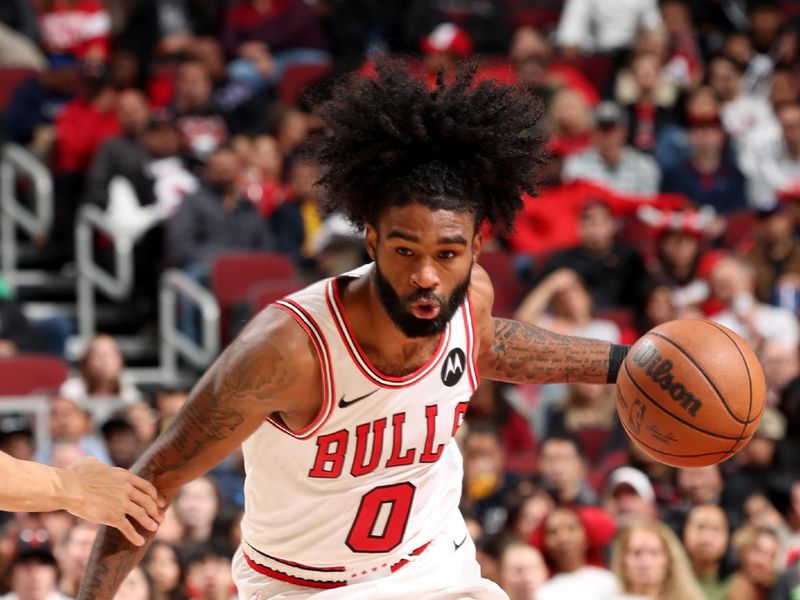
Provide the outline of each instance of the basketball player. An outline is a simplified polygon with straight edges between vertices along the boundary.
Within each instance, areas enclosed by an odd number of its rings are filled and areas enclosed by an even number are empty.
[[[0,481],[4,482],[4,487],[0,494],[0,510],[8,511],[41,512],[64,510],[84,519],[115,527],[133,544],[140,546],[146,541],[136,530],[125,515],[135,518],[146,530],[155,531],[162,517],[160,508],[166,505],[152,484],[123,469],[107,466],[94,459],[83,459],[70,468],[62,469],[30,461],[19,460],[0,451]]]
[[[520,191],[532,189],[540,146],[535,129],[539,104],[530,92],[488,83],[472,87],[472,70],[463,70],[454,84],[431,91],[396,67],[383,65],[375,78],[354,78],[337,90],[322,112],[329,128],[316,147],[325,172],[321,182],[330,206],[364,229],[366,249],[374,262],[342,276],[319,282],[260,312],[200,380],[180,414],[134,467],[171,501],[181,485],[202,474],[243,443],[247,476],[241,546],[233,560],[234,577],[241,599],[294,598],[506,598],[498,586],[480,577],[473,544],[458,509],[462,480],[462,460],[454,437],[480,377],[522,383],[614,381],[625,349],[605,342],[557,335],[531,325],[492,317],[492,283],[476,262],[482,241],[479,227],[484,219],[501,226],[510,224],[521,205]],[[109,599],[143,553],[112,531],[102,531],[96,543],[79,598]]]

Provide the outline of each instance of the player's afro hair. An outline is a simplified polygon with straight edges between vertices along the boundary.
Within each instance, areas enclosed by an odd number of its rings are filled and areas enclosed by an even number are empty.
[[[342,211],[357,227],[376,222],[384,207],[419,202],[432,208],[472,212],[478,222],[485,218],[500,228],[510,228],[516,213],[522,206],[521,192],[533,193],[538,163],[542,162],[541,140],[537,125],[542,106],[533,92],[521,86],[511,86],[489,81],[474,85],[475,64],[468,64],[460,69],[454,83],[446,86],[440,74],[435,91],[414,78],[398,63],[386,62],[378,65],[376,77],[354,77],[335,89],[331,99],[321,107],[321,114],[326,123],[325,133],[317,138],[315,152],[323,167],[324,209]]]

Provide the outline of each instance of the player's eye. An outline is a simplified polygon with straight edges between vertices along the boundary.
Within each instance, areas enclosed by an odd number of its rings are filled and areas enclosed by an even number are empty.
[[[400,255],[403,256],[408,257],[413,255],[413,253],[409,248],[403,247],[399,247],[394,250]]]
[[[456,253],[452,251],[447,250],[439,252],[439,258],[442,259],[451,259],[456,257]]]

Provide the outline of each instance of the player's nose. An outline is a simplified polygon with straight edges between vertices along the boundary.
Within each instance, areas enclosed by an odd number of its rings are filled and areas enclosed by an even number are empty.
[[[415,287],[423,289],[434,289],[439,285],[440,281],[438,272],[432,261],[422,257],[415,265],[410,277],[410,281]]]

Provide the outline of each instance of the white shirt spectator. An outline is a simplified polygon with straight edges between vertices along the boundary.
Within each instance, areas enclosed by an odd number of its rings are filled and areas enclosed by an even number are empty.
[[[607,52],[631,47],[640,30],[656,30],[662,25],[657,0],[566,0],[556,35],[558,44],[563,47],[577,47],[588,53]]]
[[[775,205],[777,192],[800,185],[800,160],[794,159],[789,153],[780,130],[777,134],[755,146],[753,154],[759,160],[753,160],[753,171],[750,177],[750,195],[755,208],[770,208]]]
[[[750,318],[758,336],[783,343],[796,348],[800,342],[800,335],[797,319],[792,311],[786,308],[773,306],[761,303],[757,303],[752,309]],[[732,310],[725,310],[711,317],[712,320],[732,330],[741,336],[752,345],[755,346],[757,341],[747,324]]]
[[[570,599],[593,600],[611,600],[618,597],[619,589],[616,577],[608,570],[592,566],[585,566],[573,572],[557,574],[547,581],[538,591],[536,596],[537,600],[559,600]]]
[[[619,192],[634,194],[655,194],[658,190],[660,175],[659,167],[652,157],[628,147],[623,150],[621,159],[617,165],[610,165],[604,161],[596,150],[592,148],[571,156],[566,161],[563,167],[562,177],[565,182],[580,179],[591,181],[607,186]]]

